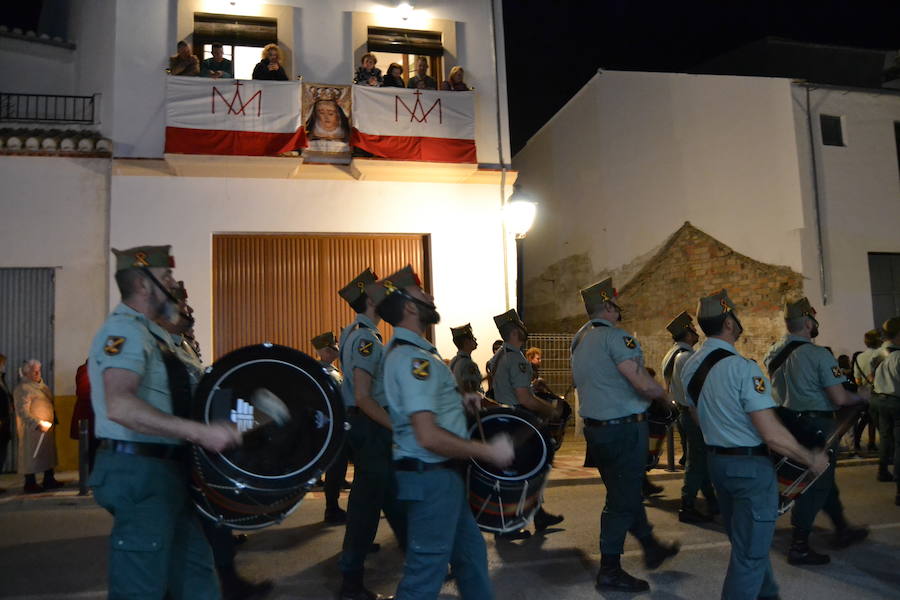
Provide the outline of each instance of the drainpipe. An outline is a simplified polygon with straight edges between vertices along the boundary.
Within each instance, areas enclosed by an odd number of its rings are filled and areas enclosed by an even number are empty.
[[[811,86],[805,82],[806,110],[810,150],[814,207],[816,226],[816,234],[819,276],[823,306],[827,305],[829,299],[826,278],[826,272],[820,200],[816,154],[810,96]]]
[[[497,142],[498,158],[501,169],[501,178],[499,190],[500,196],[501,213],[506,204],[505,189],[507,168],[505,162],[502,143],[502,134],[499,72],[497,43],[497,28],[495,0],[491,0],[490,4],[491,12],[492,40],[492,53],[495,70],[495,106],[497,129]],[[508,310],[511,304],[510,299],[509,280],[508,233],[505,221],[502,220],[502,241],[505,305]]]

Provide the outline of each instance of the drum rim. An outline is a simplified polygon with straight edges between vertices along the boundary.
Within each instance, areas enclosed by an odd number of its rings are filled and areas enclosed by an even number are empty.
[[[481,420],[482,424],[486,421],[495,418],[515,418],[525,423],[535,431],[541,444],[542,450],[542,456],[539,465],[526,474],[514,477],[506,477],[498,475],[493,472],[486,469],[474,458],[470,459],[473,466],[481,472],[494,479],[505,481],[525,481],[531,479],[542,471],[550,468],[550,457],[548,445],[541,432],[535,424],[531,422],[530,416],[522,415],[514,410],[502,409],[495,409],[482,415]],[[470,438],[479,431],[477,423],[468,429]]]
[[[247,471],[230,460],[222,453],[215,453],[221,460],[240,473],[250,477],[265,480],[285,480],[293,478],[306,471],[316,466],[317,462],[326,454],[335,436],[335,411],[330,402],[325,402],[328,409],[329,422],[327,436],[317,454],[302,467],[291,472],[275,476],[264,475]],[[297,370],[314,383],[324,397],[329,397],[322,386],[308,371],[297,365],[274,357],[267,357],[245,361],[233,366],[215,380],[204,400],[203,416],[206,423],[209,423],[210,404],[209,400],[215,392],[221,389],[219,384],[231,374],[241,368],[251,365],[264,362],[269,363],[279,363]],[[278,348],[275,346],[269,348],[264,345],[259,345],[267,349]],[[281,347],[297,352],[300,352],[287,347]],[[256,348],[259,346],[248,346],[247,348]]]

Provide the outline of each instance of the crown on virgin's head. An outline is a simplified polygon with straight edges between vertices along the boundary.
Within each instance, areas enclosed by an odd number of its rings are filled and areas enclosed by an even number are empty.
[[[325,100],[338,100],[342,94],[341,88],[331,87],[311,87],[311,93],[314,101]]]

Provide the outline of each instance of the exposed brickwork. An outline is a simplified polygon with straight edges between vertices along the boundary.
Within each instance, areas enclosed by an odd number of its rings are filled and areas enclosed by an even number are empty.
[[[684,309],[695,315],[698,298],[723,288],[727,289],[746,332],[738,344],[738,350],[746,356],[760,360],[772,342],[785,333],[780,309],[785,299],[802,296],[802,276],[789,268],[761,263],[739,253],[686,222],[664,244],[624,285],[615,279],[624,311],[622,326],[636,335],[643,347],[647,365],[656,368],[672,342],[664,327],[671,318]],[[583,309],[580,315],[570,315],[556,320],[557,332],[572,332],[585,320]],[[540,305],[531,306],[526,301],[526,320],[531,324],[532,316],[541,309]],[[597,277],[582,282],[582,286],[594,281]],[[534,331],[546,331],[532,325]],[[530,291],[526,287],[526,300]]]

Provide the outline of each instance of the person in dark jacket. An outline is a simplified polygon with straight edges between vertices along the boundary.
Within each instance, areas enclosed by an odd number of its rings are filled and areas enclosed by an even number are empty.
[[[283,67],[283,59],[281,51],[277,44],[271,43],[263,47],[262,56],[262,60],[255,66],[252,78],[255,80],[266,80],[287,81],[288,77]]]
[[[382,87],[396,87],[405,88],[406,86],[402,76],[403,72],[402,66],[396,63],[391,63],[387,71],[387,73],[384,77],[382,83]]]

